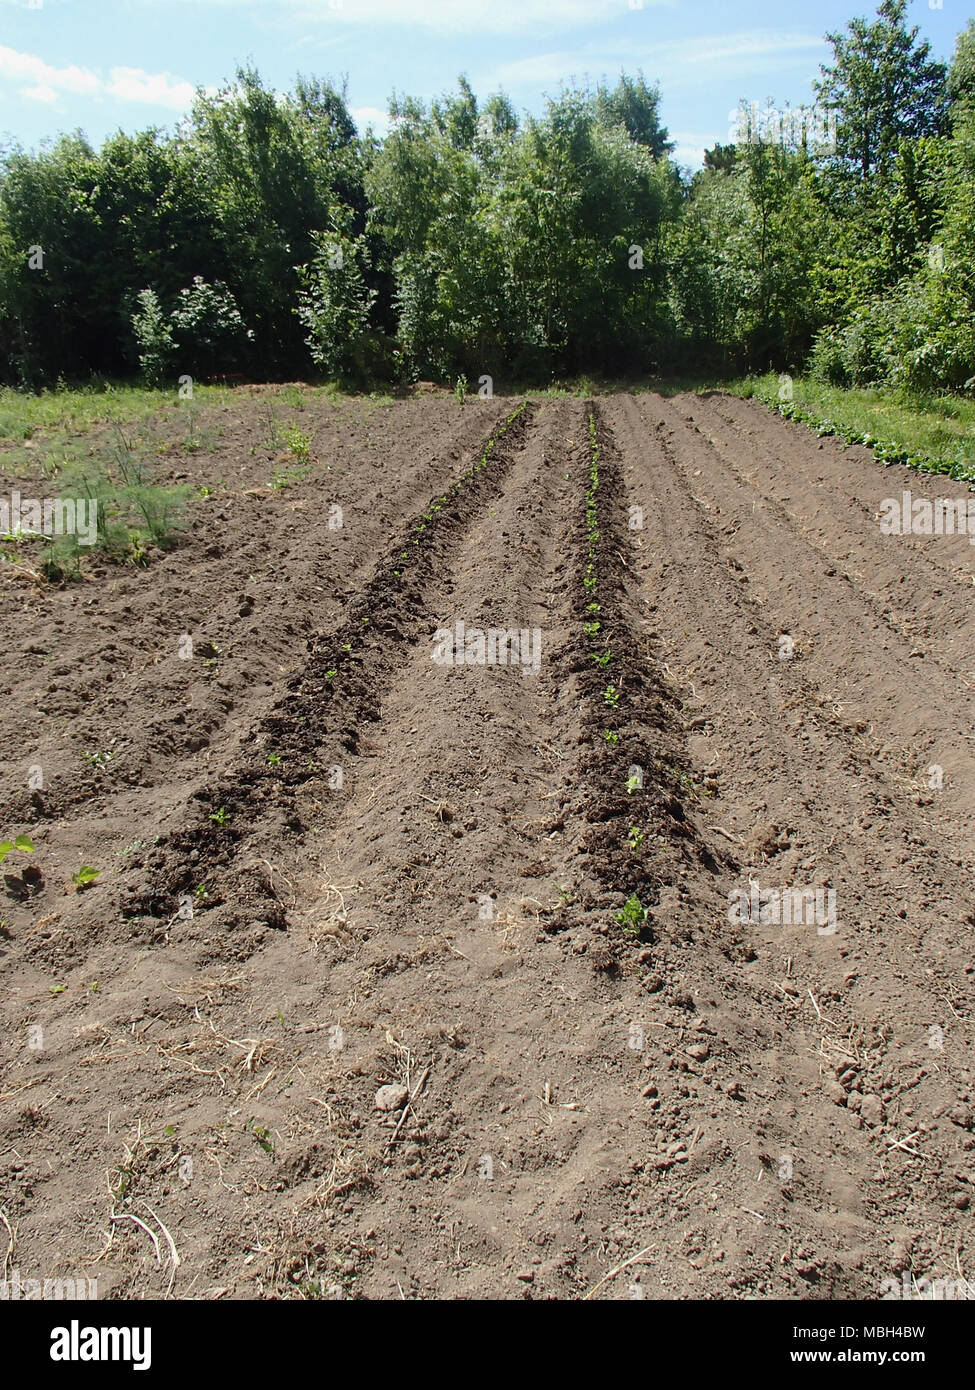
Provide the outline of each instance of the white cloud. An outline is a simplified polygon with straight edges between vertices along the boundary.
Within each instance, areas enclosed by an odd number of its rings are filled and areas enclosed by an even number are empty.
[[[51,86],[41,85],[37,86],[24,88],[20,89],[20,95],[30,99],[50,104],[58,100],[58,93]]]
[[[763,31],[697,37],[654,43],[612,41],[599,46],[589,45],[576,49],[549,52],[506,62],[493,71],[491,81],[504,86],[556,84],[570,75],[613,75],[623,66],[630,72],[635,66],[644,68],[649,79],[660,78],[668,90],[679,82],[713,82],[724,67],[729,76],[767,70],[770,63],[777,64],[788,54],[799,56],[821,49],[825,43],[821,37],[812,33]]]
[[[563,29],[590,26],[620,18],[639,24],[643,17],[640,12],[663,6],[674,9],[678,0],[632,0],[585,0],[492,0],[478,9],[460,0],[275,0],[279,8],[287,9],[295,20],[308,21],[315,20],[337,26],[358,26],[422,28],[448,33],[470,34],[476,30],[493,35],[551,30],[554,23]],[[235,6],[252,0],[208,0],[212,5]],[[262,0],[262,9],[268,9],[270,0]],[[191,0],[198,6],[202,0]]]
[[[377,134],[385,134],[389,126],[389,120],[387,112],[378,108],[370,106],[350,108],[350,113],[360,133],[364,133],[367,127],[372,127]]]
[[[112,68],[107,82],[97,71],[72,65],[58,68],[31,54],[22,53],[0,45],[0,83],[6,81],[17,85],[21,96],[50,104],[65,94],[94,97],[109,97],[119,101],[138,103],[184,112],[191,106],[195,96],[192,84],[168,74],[151,74],[140,68],[118,66]]]
[[[0,78],[16,82],[26,81],[40,87],[82,95],[96,93],[100,85],[97,76],[89,70],[74,66],[55,68],[34,55],[21,53],[0,45]]]
[[[106,94],[122,101],[139,102],[185,112],[192,104],[195,97],[195,90],[191,84],[166,74],[150,74],[139,68],[115,67],[111,70],[109,82],[104,86]]]

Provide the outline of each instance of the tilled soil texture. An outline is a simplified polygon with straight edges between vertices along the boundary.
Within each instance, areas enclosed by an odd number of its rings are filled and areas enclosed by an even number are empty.
[[[313,466],[287,487],[269,488],[255,408],[229,417],[219,447],[182,465],[190,482],[224,486],[191,503],[187,539],[143,570],[104,567],[60,591],[12,581],[6,590],[1,838],[28,833],[37,849],[4,864],[0,1239],[9,1278],[96,1277],[101,1298],[880,1298],[922,1279],[973,1279],[972,867],[972,550],[965,537],[885,537],[877,519],[885,497],[966,497],[960,485],[889,468],[730,397],[622,395],[605,399],[316,405]],[[100,869],[94,885],[76,891],[71,878],[84,863]]]

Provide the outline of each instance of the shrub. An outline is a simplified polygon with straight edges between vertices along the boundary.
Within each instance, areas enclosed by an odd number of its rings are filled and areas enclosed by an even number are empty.
[[[170,364],[175,346],[170,325],[155,292],[150,287],[141,291],[137,296],[138,308],[131,318],[132,329],[138,346],[139,362],[143,378],[148,386],[158,385]]]
[[[301,287],[295,312],[308,332],[305,340],[314,361],[330,379],[362,373],[363,347],[368,328],[370,311],[377,294],[366,287],[362,265],[365,255],[365,240],[332,233],[315,233],[316,253],[311,263],[297,268]]]
[[[178,340],[180,367],[187,372],[198,375],[213,374],[240,365],[247,342],[253,341],[254,333],[246,327],[231,291],[224,282],[218,281],[211,285],[200,276],[195,276],[192,286],[181,290],[170,318]]]

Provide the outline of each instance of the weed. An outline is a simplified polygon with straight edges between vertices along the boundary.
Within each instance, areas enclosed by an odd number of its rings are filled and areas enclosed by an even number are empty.
[[[105,752],[98,752],[90,753],[82,753],[83,758],[93,766],[103,770],[113,758],[115,754],[111,751]]]
[[[624,934],[635,939],[639,937],[644,927],[647,917],[647,910],[642,904],[638,896],[634,894],[627,899],[622,910],[616,914],[616,921],[622,926]]]
[[[292,423],[285,432],[284,441],[290,453],[306,464],[309,459],[311,440],[296,424]]]
[[[275,1151],[275,1145],[269,1129],[263,1126],[259,1126],[252,1119],[251,1124],[251,1131],[260,1146],[265,1153],[271,1157],[274,1157]]]
[[[34,853],[35,846],[27,835],[19,835],[15,840],[0,842],[0,864],[2,864],[10,853],[16,850],[29,854]]]

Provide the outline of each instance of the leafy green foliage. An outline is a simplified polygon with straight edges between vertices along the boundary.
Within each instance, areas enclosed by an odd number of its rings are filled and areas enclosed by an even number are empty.
[[[905,21],[908,0],[882,0],[873,24],[858,18],[850,22],[845,34],[833,33],[826,35],[833,49],[833,64],[821,66],[822,80],[816,84],[820,101],[838,111],[837,154],[852,165],[863,179],[892,162],[902,139],[913,140],[943,131],[947,114],[947,74],[944,64],[931,60],[929,43],[918,41],[918,27],[908,30]]]
[[[172,328],[156,294],[150,287],[139,292],[137,298],[139,307],[132,317],[132,328],[138,346],[140,367],[144,381],[150,386],[159,385],[171,362],[174,350]]]
[[[446,383],[530,379],[535,385],[589,372],[633,377],[692,363],[695,369],[799,370],[807,359],[821,382],[878,383],[913,392],[972,390],[975,379],[975,25],[970,21],[947,71],[907,21],[907,0],[881,0],[877,14],[827,36],[833,52],[817,83],[818,101],[836,117],[836,150],[753,134],[706,152],[704,169],[690,177],[673,163],[657,90],[640,73],[593,85],[569,85],[523,123],[503,93],[480,100],[466,80],[431,102],[393,96],[388,135],[358,137],[343,90],[310,77],[277,94],[248,66],[214,94],[199,93],[190,118],[176,130],[113,135],[96,151],[81,134],[67,135],[35,153],[9,147],[0,157],[0,377],[27,391],[72,378],[140,372],[146,383],[251,370],[266,378],[317,371],[332,384],[432,377]],[[51,561],[69,571],[77,556]]]
[[[0,864],[2,864],[10,853],[16,850],[29,854],[34,852],[35,847],[29,837],[25,835],[19,835],[12,841],[6,841],[0,842]]]

